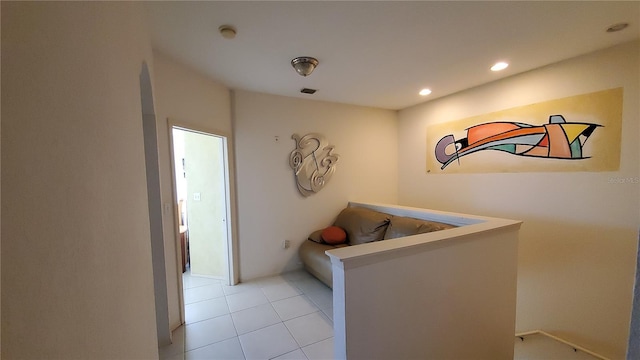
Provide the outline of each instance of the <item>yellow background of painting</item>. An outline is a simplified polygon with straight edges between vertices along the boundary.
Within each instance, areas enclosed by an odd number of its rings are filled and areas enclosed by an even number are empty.
[[[622,113],[622,87],[608,90],[542,102],[449,122],[427,125],[427,174],[452,173],[537,172],[602,171],[614,171],[619,169]],[[588,139],[583,148],[583,156],[591,158],[577,160],[544,158],[521,156],[494,150],[479,151],[462,157],[457,161],[451,162],[443,171],[435,156],[435,146],[442,137],[451,134],[458,140],[467,137],[466,129],[478,124],[501,121],[519,122],[538,126],[549,123],[550,115],[562,115],[567,122],[592,123],[602,125],[596,129]]]

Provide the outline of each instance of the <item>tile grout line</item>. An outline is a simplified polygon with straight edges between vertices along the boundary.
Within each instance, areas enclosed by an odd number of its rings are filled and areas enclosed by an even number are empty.
[[[216,341],[216,342],[204,345],[188,350],[186,350],[186,345],[185,343],[185,348],[183,353],[186,355],[189,352],[191,352],[205,347],[221,343],[222,342],[235,338],[238,338],[238,336],[236,335],[222,340]],[[239,338],[238,340],[239,343]],[[243,353],[244,355],[244,350]]]
[[[290,330],[283,321],[282,323],[285,328],[291,337],[298,346],[298,350],[299,349],[304,352],[298,341],[293,335]],[[286,352],[273,357],[270,359],[276,358],[283,355],[296,350],[292,350],[292,351]],[[306,353],[305,356],[306,358]]]
[[[224,295],[220,296],[219,296],[211,298],[204,299],[188,303],[185,302],[185,306],[200,303],[206,301],[222,298],[220,297],[227,297]]]
[[[282,321],[283,324],[287,330],[290,335],[294,340],[298,346],[298,349],[303,353],[306,358],[308,357],[305,351],[304,353],[303,347],[296,338],[291,331],[285,322],[320,312],[321,316],[327,317],[328,320],[331,320],[332,330],[333,334],[333,321],[326,316],[323,312],[318,303],[308,296],[306,292],[296,284],[293,285],[302,293],[297,295],[286,298],[284,299],[292,298],[298,296],[303,296],[311,301],[311,302],[317,310],[311,313],[302,315],[286,320],[282,319],[278,313],[278,315]],[[334,336],[333,335],[329,337],[306,345],[304,347],[312,345],[328,339]],[[292,350],[292,351],[281,354],[272,358],[273,359],[297,350]],[[270,301],[270,305],[274,302]],[[279,300],[284,300],[283,298]]]
[[[243,358],[246,359],[246,355],[243,345],[242,347],[242,343],[240,340],[240,335],[232,315],[228,300],[226,294],[225,297],[225,301],[227,305],[229,311],[229,315],[236,334],[235,338],[237,339],[239,345],[243,355]]]

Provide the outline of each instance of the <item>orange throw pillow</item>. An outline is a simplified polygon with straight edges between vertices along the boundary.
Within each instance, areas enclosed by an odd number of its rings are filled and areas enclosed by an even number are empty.
[[[346,232],[342,228],[335,226],[330,226],[322,231],[321,235],[323,240],[328,244],[335,245],[344,243],[346,240]]]

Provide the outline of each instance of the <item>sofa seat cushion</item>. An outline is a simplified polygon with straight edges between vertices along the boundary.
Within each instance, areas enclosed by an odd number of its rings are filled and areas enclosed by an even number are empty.
[[[456,226],[444,223],[399,216],[391,216],[389,225],[384,236],[384,239],[391,239],[425,233],[453,228],[457,227]]]
[[[360,207],[347,207],[341,211],[333,225],[344,229],[347,235],[347,241],[350,245],[354,245],[383,240],[391,215]]]
[[[303,263],[306,270],[325,284],[330,287],[332,287],[332,273],[331,262],[329,258],[325,253],[325,251],[337,248],[336,246],[318,243],[313,241],[304,241],[299,249],[299,254],[300,258]]]

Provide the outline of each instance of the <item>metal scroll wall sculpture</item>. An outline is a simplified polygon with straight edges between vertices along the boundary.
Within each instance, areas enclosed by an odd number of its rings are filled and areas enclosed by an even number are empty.
[[[294,171],[297,187],[300,193],[306,197],[318,192],[326,185],[335,171],[335,166],[339,158],[339,154],[333,154],[334,146],[328,144],[327,140],[321,135],[315,133],[311,133],[301,137],[297,134],[293,134],[292,138],[296,143],[296,148],[291,152],[289,162],[291,167]]]

